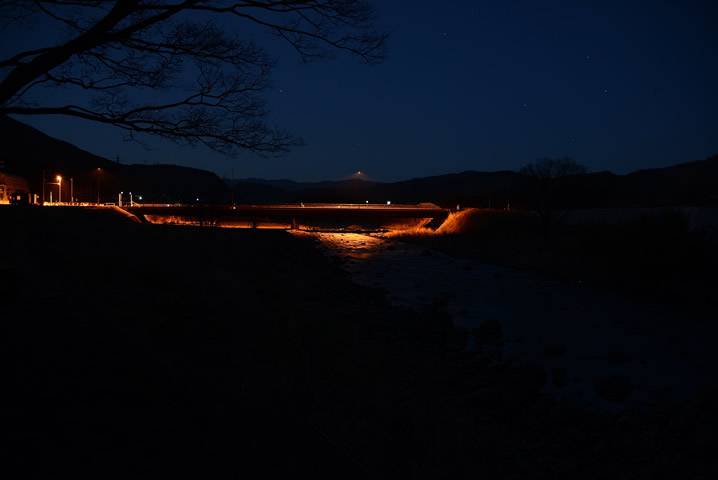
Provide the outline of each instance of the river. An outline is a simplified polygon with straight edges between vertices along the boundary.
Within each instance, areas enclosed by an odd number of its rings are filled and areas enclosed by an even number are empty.
[[[326,255],[335,259],[356,284],[383,289],[392,305],[419,309],[429,304],[451,315],[455,327],[470,329],[482,326],[499,326],[502,340],[498,351],[474,342],[467,347],[498,361],[528,361],[540,364],[549,375],[545,391],[593,409],[612,410],[630,405],[647,406],[659,403],[690,399],[703,389],[715,387],[716,356],[708,341],[716,336],[716,328],[708,315],[692,314],[655,305],[637,304],[579,283],[574,284],[553,279],[545,275],[455,258],[415,245],[399,242],[376,234],[315,232],[311,234],[319,240]],[[596,386],[618,381],[618,389],[624,388],[628,378],[630,394],[623,401],[609,401],[596,394]]]

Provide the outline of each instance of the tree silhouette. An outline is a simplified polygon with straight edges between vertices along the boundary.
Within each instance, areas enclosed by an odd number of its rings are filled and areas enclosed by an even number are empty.
[[[280,153],[302,143],[300,139],[266,124],[268,112],[262,94],[269,86],[269,75],[274,63],[264,49],[253,41],[239,38],[234,32],[249,27],[272,32],[290,44],[304,62],[328,58],[336,51],[348,51],[370,64],[382,61],[387,34],[375,31],[373,9],[362,0],[166,1],[137,0],[91,1],[60,0],[0,1],[0,28],[16,21],[25,26],[47,21],[63,27],[66,35],[49,46],[17,51],[0,62],[0,114],[32,115],[39,114],[68,115],[120,127],[133,140],[138,133],[156,135],[183,144],[203,144],[215,151],[231,155],[239,147],[262,155]],[[87,101],[79,105],[62,101],[68,95],[51,95],[52,100],[36,103],[42,89],[59,87],[86,93]]]
[[[586,173],[586,168],[570,157],[556,158],[544,157],[525,165],[520,169],[520,173],[533,177],[536,183],[535,209],[544,228],[545,239],[550,241],[552,226],[561,222],[573,207],[572,202],[573,193],[567,180],[572,176]]]

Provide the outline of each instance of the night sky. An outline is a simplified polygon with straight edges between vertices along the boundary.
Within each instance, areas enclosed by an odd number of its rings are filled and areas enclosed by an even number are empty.
[[[224,177],[258,177],[314,181],[346,178],[359,169],[373,180],[390,181],[469,170],[515,170],[538,157],[569,155],[592,171],[609,170],[620,173],[702,159],[718,153],[718,37],[715,26],[718,2],[586,2],[520,2],[420,1],[376,1],[379,27],[391,33],[387,62],[377,66],[363,65],[357,58],[341,55],[328,62],[302,65],[291,48],[268,35],[259,38],[279,64],[273,74],[274,87],[267,93],[272,111],[270,122],[304,139],[306,145],[280,158],[263,159],[247,152],[232,160],[201,148],[181,148],[153,137],[144,138],[154,149],[147,151],[137,144],[125,142],[121,131],[66,117],[15,117],[47,133],[96,154],[125,163],[171,163],[208,169]],[[12,44],[31,44],[16,31],[0,35],[5,50]],[[42,43],[42,32],[31,30],[32,44]]]

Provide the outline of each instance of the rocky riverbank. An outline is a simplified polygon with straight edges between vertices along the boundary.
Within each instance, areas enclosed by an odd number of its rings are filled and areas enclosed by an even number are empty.
[[[715,337],[717,328],[709,312],[687,318],[682,310],[635,303],[582,284],[558,280],[543,274],[483,264],[473,260],[456,258],[416,245],[396,241],[375,235],[324,232],[312,234],[320,240],[325,252],[348,272],[351,279],[359,284],[384,290],[392,306],[420,309],[432,308],[451,318],[453,325],[466,331],[472,346],[478,355],[498,364],[505,359],[539,364],[550,377],[543,390],[580,406],[602,410],[616,410],[628,407],[639,409],[667,399],[681,401],[693,398],[701,392],[718,386],[712,374],[718,367],[718,358],[706,339]]]

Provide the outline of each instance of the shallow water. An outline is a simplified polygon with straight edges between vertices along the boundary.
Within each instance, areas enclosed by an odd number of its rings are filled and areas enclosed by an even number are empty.
[[[690,399],[703,389],[716,386],[716,355],[708,346],[708,339],[715,338],[716,330],[706,313],[702,318],[653,305],[638,305],[582,285],[554,280],[544,275],[455,258],[421,247],[363,233],[311,233],[322,242],[328,255],[336,258],[357,284],[384,289],[391,304],[418,309],[429,304],[449,314],[457,327],[471,329],[487,321],[499,322],[504,343],[501,352],[503,359],[515,358],[540,364],[548,374],[546,390],[575,403],[600,410],[621,408],[628,405],[649,406],[657,402]],[[635,387],[625,401],[609,402],[595,395],[594,384],[599,378],[623,374],[631,379]]]

